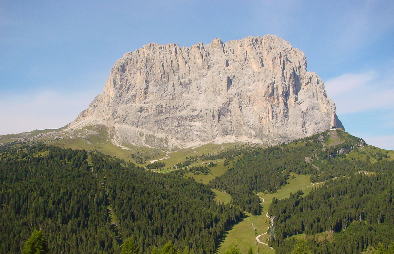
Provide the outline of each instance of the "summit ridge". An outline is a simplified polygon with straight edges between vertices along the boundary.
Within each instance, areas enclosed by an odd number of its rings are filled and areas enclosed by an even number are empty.
[[[65,130],[75,130],[94,125],[104,125],[110,130],[112,141],[119,145],[132,144],[160,148],[187,148],[207,143],[246,142],[259,143],[273,145],[312,135],[334,127],[343,127],[336,115],[335,105],[327,96],[323,82],[316,73],[308,72],[306,57],[302,51],[292,47],[290,43],[274,35],[266,35],[223,42],[219,39],[215,39],[209,44],[198,43],[189,47],[181,47],[175,44],[162,45],[153,43],[148,44],[137,50],[127,53],[116,62],[111,71],[102,93],[97,96],[86,110],[67,126]]]

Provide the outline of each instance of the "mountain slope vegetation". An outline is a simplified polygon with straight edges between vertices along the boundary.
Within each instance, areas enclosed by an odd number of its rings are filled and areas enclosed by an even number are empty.
[[[279,253],[289,253],[300,249],[314,253],[359,253],[373,249],[388,250],[394,241],[393,196],[393,176],[394,162],[392,152],[366,145],[364,141],[341,130],[335,130],[322,133],[286,144],[272,147],[245,145],[208,146],[171,152],[159,152],[166,157],[150,163],[161,167],[143,167],[94,151],[94,142],[89,150],[74,150],[39,144],[12,144],[0,146],[0,224],[3,229],[0,235],[1,253],[19,253],[24,240],[35,230],[42,230],[47,237],[49,250],[56,253],[119,253],[123,242],[133,238],[132,246],[140,253],[151,253],[170,245],[173,250],[189,250],[195,253],[215,253],[228,231],[245,217],[259,219],[268,216],[271,223],[269,231],[262,239]],[[275,197],[277,192],[291,183],[295,175],[308,178],[308,193],[296,192],[306,186],[292,186],[294,192],[280,200],[274,199],[264,202],[260,197]],[[232,235],[226,246],[239,245],[245,242],[249,246],[240,246],[242,250],[249,250],[251,241],[237,242],[237,237]],[[266,229],[254,229],[260,234]],[[257,225],[269,225],[268,221]]]
[[[393,198],[393,182],[394,162],[391,156],[391,152],[369,146],[362,140],[339,130],[327,132],[286,144],[269,148],[256,148],[247,150],[233,165],[225,174],[214,179],[209,185],[231,194],[235,204],[253,214],[258,215],[262,213],[258,207],[263,205],[257,197],[267,193],[275,193],[279,187],[285,185],[292,173],[310,175],[316,189],[306,196],[301,192],[292,193],[289,198],[281,201],[274,199],[269,213],[274,223],[269,232],[271,246],[275,248],[279,253],[290,253],[298,243],[297,238],[300,234],[304,238],[308,239],[307,246],[314,253],[359,253],[369,247],[381,244],[387,247],[394,241],[392,229],[394,224],[392,216],[394,211]],[[321,240],[327,234],[332,236],[331,242]],[[317,237],[320,241],[313,240]]]
[[[368,175],[362,173],[349,177],[329,181],[306,196],[301,192],[294,193],[286,200],[273,200],[269,213],[273,219],[274,225],[271,229],[271,242],[277,249],[279,253],[288,253],[296,241],[290,236],[296,236],[300,234],[305,234],[310,249],[314,253],[359,253],[369,246],[373,246],[382,243],[387,246],[394,241],[394,203],[393,199],[394,181],[393,173],[394,164],[392,161],[388,166],[386,172]]]
[[[162,245],[171,240],[177,249],[190,248],[199,253],[212,253],[216,248],[225,230],[240,219],[242,215],[239,209],[226,205],[220,205],[215,202],[215,195],[209,188],[190,179],[186,179],[171,175],[165,175],[146,171],[131,164],[100,153],[66,149],[42,145],[14,145],[0,147],[0,197],[1,253],[19,253],[23,241],[34,229],[40,229],[47,233],[49,250],[54,253],[118,253],[122,240],[131,237],[135,238],[141,253],[146,253],[154,247]]]
[[[369,164],[363,161],[343,159],[343,157],[352,150],[365,146],[365,143],[360,139],[352,136],[342,131],[338,130],[319,134],[287,144],[266,148],[259,147],[244,149],[242,155],[225,174],[214,179],[210,184],[214,188],[226,191],[234,197],[234,203],[238,204],[241,208],[253,214],[258,214],[261,212],[260,201],[255,193],[264,192],[270,193],[275,192],[278,188],[286,183],[290,173],[305,174],[310,174],[313,182],[324,181],[336,177],[353,174],[359,170],[363,170],[367,168]],[[331,145],[333,135],[336,139],[336,145]]]

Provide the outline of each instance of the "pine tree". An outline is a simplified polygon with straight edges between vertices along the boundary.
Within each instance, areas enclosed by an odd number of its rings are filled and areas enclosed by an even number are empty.
[[[308,244],[304,241],[300,241],[296,243],[291,253],[292,254],[312,254],[312,252],[307,245]]]
[[[44,233],[40,230],[37,230],[33,231],[30,237],[25,242],[22,250],[22,254],[44,254],[49,252],[47,241],[43,234]]]
[[[178,253],[173,244],[171,241],[170,241],[165,244],[165,245],[160,248],[157,248],[153,249],[152,254],[176,254]]]
[[[136,243],[135,242],[134,238],[130,237],[131,238],[127,238],[123,243],[121,247],[121,254],[135,254],[139,253],[139,249]]]
[[[231,246],[233,247],[229,247],[231,248],[224,253],[226,254],[241,254],[240,250],[235,246]]]

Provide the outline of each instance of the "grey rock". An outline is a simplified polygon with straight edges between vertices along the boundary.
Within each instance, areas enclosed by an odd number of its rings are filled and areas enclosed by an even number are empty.
[[[120,145],[131,144],[162,148],[181,148],[197,146],[205,143],[248,142],[272,145],[312,135],[334,127],[343,127],[335,114],[335,105],[327,96],[323,82],[317,74],[307,71],[307,63],[303,52],[293,47],[286,41],[272,34],[259,37],[250,37],[224,43],[217,38],[208,44],[199,43],[190,47],[181,47],[175,44],[162,45],[151,43],[137,50],[126,54],[116,62],[105,85],[104,91],[94,99],[90,106],[79,115],[77,119],[68,125],[66,130],[70,131],[93,125],[106,125],[110,131],[113,143]]]

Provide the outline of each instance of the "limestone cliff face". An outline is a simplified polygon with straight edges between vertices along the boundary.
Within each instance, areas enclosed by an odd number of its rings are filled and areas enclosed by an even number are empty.
[[[68,125],[69,130],[76,129],[91,125],[105,125],[111,130],[113,141],[119,144],[130,144],[169,148],[193,146],[211,142],[219,143],[240,141],[270,144],[275,144],[315,134],[336,126],[342,127],[335,114],[335,105],[327,97],[322,80],[314,73],[307,71],[307,64],[304,54],[282,39],[272,35],[259,37],[251,37],[224,43],[217,38],[209,44],[197,44],[190,47],[180,47],[175,44],[162,45],[156,44],[149,44],[140,49],[126,54],[115,63],[102,94],[98,95],[86,110],[81,113],[76,120]]]

